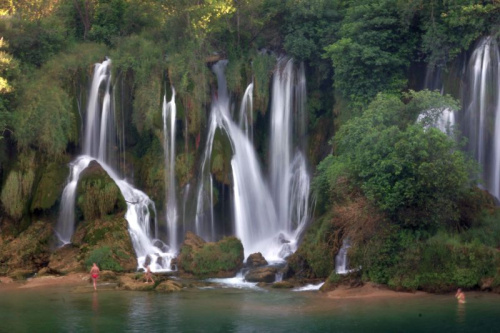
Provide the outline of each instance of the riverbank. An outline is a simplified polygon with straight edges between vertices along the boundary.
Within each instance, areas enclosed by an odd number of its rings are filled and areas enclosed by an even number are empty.
[[[49,287],[70,286],[81,286],[90,285],[90,279],[88,273],[72,273],[63,276],[47,275],[36,277],[30,278],[26,280],[20,281],[13,280],[12,278],[6,277],[0,277],[0,289],[7,289],[11,290],[16,289],[43,288]]]

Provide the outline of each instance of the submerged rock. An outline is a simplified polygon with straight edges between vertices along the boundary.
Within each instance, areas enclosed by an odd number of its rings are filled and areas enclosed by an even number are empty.
[[[264,266],[268,265],[268,262],[260,252],[256,253],[254,253],[249,255],[246,261],[246,266],[249,267],[257,267]]]
[[[272,288],[279,289],[290,289],[295,287],[294,284],[288,281],[280,281],[278,282],[274,282],[271,286]]]
[[[200,237],[191,232],[187,232],[183,243],[181,246],[179,255],[175,261],[181,275],[194,276],[201,278],[218,277],[234,277],[239,270],[243,267],[243,247],[241,241],[235,237],[226,237],[218,242],[206,242]]]

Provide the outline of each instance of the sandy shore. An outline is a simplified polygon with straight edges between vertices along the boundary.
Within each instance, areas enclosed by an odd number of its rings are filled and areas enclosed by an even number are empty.
[[[340,286],[336,289],[327,293],[327,298],[338,299],[346,299],[367,298],[384,297],[382,298],[403,297],[412,297],[425,295],[428,293],[422,292],[397,292],[389,289],[383,286],[379,286],[371,283],[367,283],[361,287],[357,287],[353,288],[346,286]]]
[[[71,273],[64,276],[50,276],[52,275],[31,278],[25,281],[19,282],[15,281],[8,277],[0,277],[0,289],[17,289],[38,288],[49,287],[64,286],[68,286],[89,285],[89,274],[85,273]]]
[[[89,274],[85,273],[72,273],[64,276],[44,276],[31,278],[25,281],[15,281],[8,277],[0,277],[0,289],[6,290],[37,288],[68,286],[91,286]],[[383,286],[368,283],[360,287],[352,288],[348,286],[340,286],[336,289],[326,293],[326,297],[332,299],[367,299],[379,297],[383,298],[404,297],[411,297],[425,295],[425,292],[417,292],[413,293],[407,292],[397,292],[389,289]]]

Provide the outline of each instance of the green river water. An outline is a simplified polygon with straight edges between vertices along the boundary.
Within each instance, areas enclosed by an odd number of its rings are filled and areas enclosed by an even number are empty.
[[[48,289],[2,290],[0,301],[0,332],[500,332],[500,295],[484,293],[467,293],[467,304],[459,305],[452,295],[427,295],[407,297],[331,300],[318,291],[302,291],[224,288],[202,289],[192,289],[170,294],[107,290],[94,291],[89,287],[77,289],[66,287]]]

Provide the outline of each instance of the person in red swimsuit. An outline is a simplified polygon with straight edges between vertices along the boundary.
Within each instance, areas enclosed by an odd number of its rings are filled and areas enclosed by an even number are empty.
[[[94,290],[98,290],[96,288],[96,281],[99,276],[100,271],[96,263],[93,263],[93,265],[90,271],[91,277],[92,277]]]

